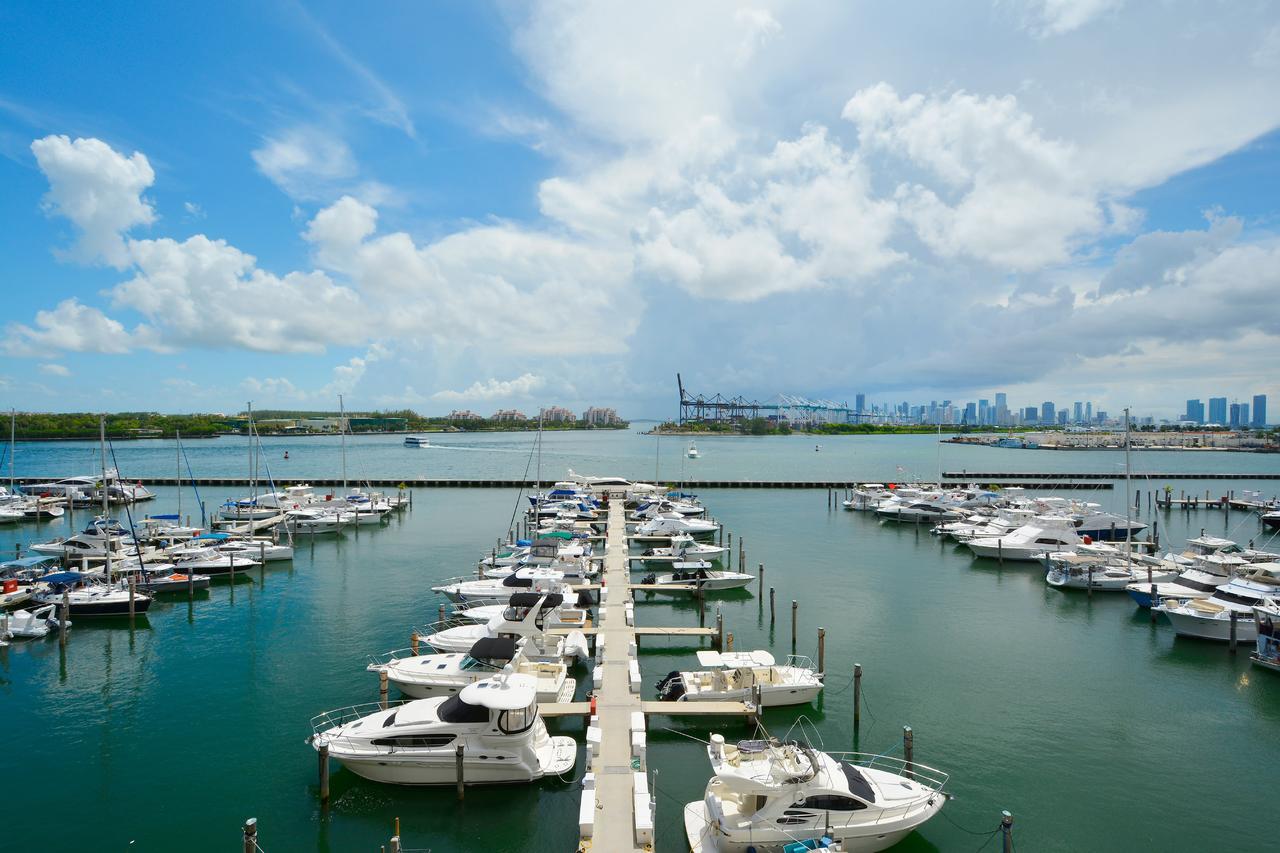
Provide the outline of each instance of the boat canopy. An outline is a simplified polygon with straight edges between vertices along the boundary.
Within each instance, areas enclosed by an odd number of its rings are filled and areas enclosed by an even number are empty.
[[[504,578],[501,585],[505,587],[532,587],[533,583],[533,579],[529,577],[522,577],[517,574],[513,573]]]
[[[509,600],[509,606],[527,608],[537,606],[539,601],[543,601],[542,609],[548,609],[559,606],[563,603],[563,595],[558,593],[545,594],[532,592],[512,594]]]
[[[58,584],[67,585],[81,582],[85,577],[82,573],[73,571],[68,571],[64,572],[57,572],[46,575],[39,578],[41,582],[52,584]]]
[[[468,705],[477,705],[496,710],[514,710],[526,708],[534,704],[536,700],[536,680],[531,676],[517,673],[513,673],[472,683],[464,688],[456,697]]]
[[[230,534],[223,532],[208,532],[197,535],[195,538],[201,540],[213,540],[222,541],[230,538]]]
[[[50,562],[56,562],[61,558],[57,555],[41,555],[39,556],[29,556],[7,561],[0,563],[0,569],[22,569],[35,567]]]
[[[540,540],[559,540],[570,541],[574,539],[575,537],[573,533],[566,531],[554,531],[539,537]]]
[[[517,650],[517,640],[510,637],[485,637],[476,641],[469,651],[470,657],[482,660],[495,660],[510,661],[515,657]]]

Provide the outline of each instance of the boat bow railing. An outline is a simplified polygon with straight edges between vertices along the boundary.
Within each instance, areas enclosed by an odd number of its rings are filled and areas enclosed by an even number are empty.
[[[335,740],[332,736],[324,734],[331,730],[383,710],[390,712],[412,700],[403,699],[390,701],[385,706],[379,702],[364,703],[342,707],[326,711],[311,718],[312,738],[324,735],[331,743]]]

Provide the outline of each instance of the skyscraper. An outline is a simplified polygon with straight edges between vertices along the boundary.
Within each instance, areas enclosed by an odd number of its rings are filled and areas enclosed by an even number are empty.
[[[1228,421],[1227,402],[1227,398],[1223,397],[1218,397],[1214,398],[1209,398],[1209,403],[1208,422],[1219,425],[1226,425]]]
[[[969,402],[965,405],[962,422],[967,425],[973,425],[979,422],[975,403]]]
[[[1085,402],[1085,422],[1088,423],[1092,422],[1093,418],[1093,409],[1092,402]]]
[[[1186,403],[1186,420],[1202,425],[1205,421],[1205,411],[1203,403],[1198,399],[1189,399]]]
[[[1267,399],[1265,394],[1253,395],[1253,403],[1252,426],[1256,428],[1264,428],[1267,424],[1267,420],[1266,405]]]
[[[1242,419],[1241,404],[1233,402],[1229,407],[1229,424],[1230,428],[1235,429],[1241,427]]]
[[[978,423],[982,425],[988,425],[990,422],[990,405],[988,399],[979,399],[978,404],[977,413]]]
[[[999,392],[995,394],[995,410],[993,422],[997,425],[1005,425],[1011,422],[1007,402],[1007,394],[1003,392]]]
[[[1049,401],[1045,401],[1041,407],[1040,422],[1043,424],[1053,424],[1056,418],[1055,405]]]
[[[1081,423],[1083,420],[1083,403],[1077,400],[1073,405],[1073,422],[1077,424]]]
[[[858,415],[864,413],[865,409],[865,393],[857,393],[855,399],[855,411]]]

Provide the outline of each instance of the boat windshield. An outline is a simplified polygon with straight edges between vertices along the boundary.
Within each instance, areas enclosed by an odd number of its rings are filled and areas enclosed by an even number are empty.
[[[499,717],[498,724],[500,730],[507,734],[517,734],[528,730],[534,723],[537,717],[537,706],[535,702],[525,708],[503,711]]]
[[[441,721],[452,723],[480,723],[487,722],[489,718],[489,711],[482,706],[472,705],[461,700],[460,696],[454,694],[438,707],[438,716]]]

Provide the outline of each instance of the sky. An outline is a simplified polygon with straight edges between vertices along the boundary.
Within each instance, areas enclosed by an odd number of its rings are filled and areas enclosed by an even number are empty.
[[[414,408],[425,413],[607,404],[629,418],[674,416],[677,371],[692,392],[893,402],[1009,396],[1011,406],[1090,399],[1099,408],[1177,417],[1186,398],[1280,396],[1280,5],[1273,2],[1190,3],[1123,0],[998,0],[994,2],[384,3],[55,4],[15,1],[0,6],[0,295],[0,405],[38,411],[308,409]]]

